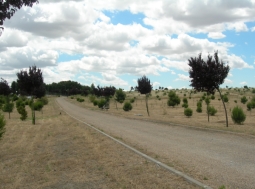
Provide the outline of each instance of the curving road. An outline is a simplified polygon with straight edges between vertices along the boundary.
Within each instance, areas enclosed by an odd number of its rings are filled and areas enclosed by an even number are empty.
[[[113,136],[121,138],[126,142],[137,148],[142,149],[148,153],[155,154],[162,159],[171,164],[177,169],[202,182],[214,188],[224,185],[228,188],[240,188],[251,189],[255,188],[255,137],[229,134],[222,132],[216,132],[205,130],[200,130],[192,128],[164,125],[150,122],[128,119],[82,108],[75,105],[65,100],[65,98],[57,98],[57,101],[63,109],[65,111],[79,119],[84,121],[96,127]]]

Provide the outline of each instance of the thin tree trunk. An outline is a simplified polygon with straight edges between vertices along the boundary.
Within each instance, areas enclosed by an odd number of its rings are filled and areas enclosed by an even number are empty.
[[[226,127],[228,127],[228,119],[226,107],[222,97],[222,95],[218,87],[217,90],[219,92],[220,96],[221,99],[225,110],[226,122]]]
[[[10,111],[9,113],[9,120],[10,118]]]
[[[147,113],[149,117],[151,115],[149,115],[148,102],[148,97],[146,93],[146,103]]]
[[[209,123],[209,114],[208,107],[208,103],[207,105],[207,109],[208,121]]]

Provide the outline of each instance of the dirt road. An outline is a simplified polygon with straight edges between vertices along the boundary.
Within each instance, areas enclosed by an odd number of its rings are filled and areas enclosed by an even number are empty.
[[[68,102],[63,98],[58,98],[57,101],[62,107],[66,111],[70,114],[98,128],[111,135],[119,138],[134,147],[141,150],[149,155],[154,156],[163,162],[214,188],[224,185],[228,188],[255,188],[255,138],[249,136],[235,135],[219,132],[181,127],[165,125],[149,122],[122,118],[107,114],[82,108]]]

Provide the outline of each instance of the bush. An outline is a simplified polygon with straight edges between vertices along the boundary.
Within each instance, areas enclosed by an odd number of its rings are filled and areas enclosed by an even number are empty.
[[[34,102],[33,106],[34,104],[34,110],[36,111],[40,111],[42,109],[44,105],[42,101],[38,100],[39,101]]]
[[[214,100],[215,98],[214,94],[213,96],[212,94],[211,99]]]
[[[20,118],[22,121],[26,119],[27,117],[27,112],[25,108],[25,106],[18,106],[17,109],[18,113],[22,115],[21,116]]]
[[[188,108],[184,109],[184,114],[188,117],[192,116],[193,112],[192,109]]]
[[[241,103],[245,104],[248,100],[246,97],[247,96],[243,96],[241,99]]]
[[[230,101],[229,100],[227,96],[225,94],[223,97],[223,101],[226,102]]]
[[[124,111],[128,111],[132,110],[132,104],[129,102],[125,102],[123,108]]]
[[[130,101],[130,103],[134,103],[135,99],[133,97]]]
[[[197,111],[199,113],[203,112],[202,111],[202,107],[201,106],[197,106],[196,112]]]
[[[233,108],[231,117],[234,123],[239,124],[241,124],[245,121],[246,117],[246,116],[243,111],[242,108],[241,108],[237,106]]]
[[[187,103],[183,103],[182,106],[182,107],[187,108],[188,108],[188,104]]]
[[[17,95],[15,93],[12,98],[12,101],[15,101],[19,99]]]
[[[72,96],[69,98],[74,99],[74,97]]]
[[[3,134],[4,134],[6,129],[5,128],[6,120],[5,122],[4,114],[3,116],[0,112],[0,140],[2,138]]]
[[[89,96],[90,103],[91,101],[93,103],[96,99],[97,98],[93,95]],[[95,105],[95,104],[94,103],[94,105]]]
[[[21,106],[24,106],[24,108],[26,104],[25,103],[20,97],[16,102],[16,106],[17,108]]]
[[[183,99],[183,103],[186,103],[187,105],[188,101],[186,97],[184,98]]]
[[[84,102],[84,99],[82,98],[77,98],[77,101],[80,102]]]
[[[234,100],[235,103],[237,103],[237,100]]]
[[[99,108],[103,108],[107,101],[105,100],[107,99],[101,98],[98,102],[97,104]]]
[[[217,112],[217,110],[212,106],[208,106],[208,111],[209,115],[214,116]]]
[[[255,93],[255,89],[254,90],[253,88],[252,93]]]
[[[180,99],[176,94],[174,91],[170,91],[168,94],[169,98],[168,103],[167,101],[168,106],[173,106],[174,108],[175,105],[179,105],[180,103]]]
[[[94,106],[97,106],[98,104],[98,100],[94,100],[93,103]]]
[[[202,102],[200,101],[197,102],[197,107],[202,107]]]
[[[46,97],[41,97],[39,100],[45,105],[49,104],[48,103],[48,98]]]

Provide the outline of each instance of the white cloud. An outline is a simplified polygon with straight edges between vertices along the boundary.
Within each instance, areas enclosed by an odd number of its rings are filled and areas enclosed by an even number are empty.
[[[219,39],[227,37],[226,36],[220,32],[209,32],[208,35],[208,37],[214,39]]]
[[[153,82],[153,87],[154,89],[161,85],[159,82]]]
[[[233,82],[233,81],[227,78],[224,80],[224,83],[228,84],[232,84]]]
[[[243,85],[247,85],[247,82],[244,81],[239,84]]]
[[[183,74],[178,74],[178,79],[177,77],[176,81],[182,80],[180,81],[190,81],[190,77]]]
[[[255,31],[255,27],[252,27],[251,30],[253,33]]]

